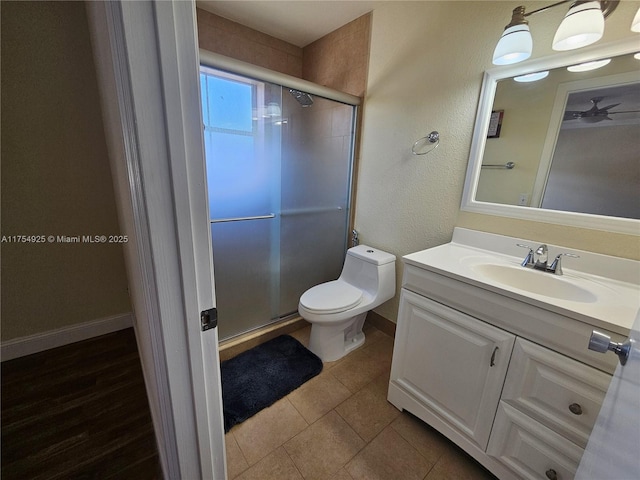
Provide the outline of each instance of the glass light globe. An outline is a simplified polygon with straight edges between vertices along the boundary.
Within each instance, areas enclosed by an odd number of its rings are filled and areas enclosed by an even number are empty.
[[[631,27],[631,31],[636,32],[640,32],[640,8],[639,8],[632,21]]]
[[[533,82],[545,78],[549,75],[549,71],[542,71],[519,76],[513,78],[514,81],[522,83]]]
[[[594,70],[602,67],[610,63],[612,59],[601,59],[603,60],[598,60],[584,63],[567,67],[567,70],[571,72],[582,72]]]
[[[557,30],[553,40],[552,48],[557,51],[562,51],[576,49],[594,43],[603,37],[605,21],[599,1],[591,1],[586,3],[575,5],[571,7]]]
[[[522,24],[508,27],[503,33],[494,51],[493,58],[493,64],[498,65],[506,65],[520,62],[529,58],[532,52],[532,39],[528,25]]]

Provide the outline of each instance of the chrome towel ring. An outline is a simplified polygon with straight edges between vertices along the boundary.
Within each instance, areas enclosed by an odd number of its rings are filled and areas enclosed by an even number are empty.
[[[426,136],[421,138],[414,143],[412,147],[412,153],[415,155],[424,155],[435,149],[439,146],[439,132],[433,131]],[[431,147],[429,148],[425,150],[426,147]]]

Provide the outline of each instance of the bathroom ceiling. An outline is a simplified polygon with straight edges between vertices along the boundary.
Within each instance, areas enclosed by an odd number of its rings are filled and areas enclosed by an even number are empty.
[[[327,1],[305,0],[274,1],[264,0],[255,1],[247,0],[219,1],[215,0],[197,0],[196,5],[200,8],[298,46],[303,47],[368,12],[374,8],[375,4],[384,2],[364,0],[331,0]]]

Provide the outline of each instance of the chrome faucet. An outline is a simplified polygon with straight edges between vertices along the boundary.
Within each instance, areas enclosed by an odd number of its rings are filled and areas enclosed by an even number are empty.
[[[543,244],[538,247],[536,251],[535,250],[536,260],[534,266],[535,270],[536,269],[547,271],[548,253],[548,248],[546,244]]]
[[[563,272],[561,262],[561,258],[564,256],[575,258],[579,258],[578,255],[567,253],[559,253],[549,267],[548,264],[548,248],[546,244],[542,244],[534,251],[532,247],[522,244],[515,244],[519,247],[526,248],[529,250],[523,261],[521,262],[521,266],[540,270],[557,275],[563,275]]]

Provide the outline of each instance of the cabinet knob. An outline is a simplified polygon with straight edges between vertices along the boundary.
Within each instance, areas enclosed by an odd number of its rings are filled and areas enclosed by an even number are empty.
[[[581,405],[580,405],[576,403],[571,403],[573,404],[570,404],[568,408],[569,408],[570,412],[574,414],[575,415],[582,415],[583,411]]]
[[[558,478],[557,473],[554,469],[550,469],[545,472],[546,477],[550,480],[557,480]]]

